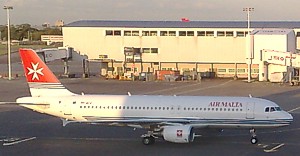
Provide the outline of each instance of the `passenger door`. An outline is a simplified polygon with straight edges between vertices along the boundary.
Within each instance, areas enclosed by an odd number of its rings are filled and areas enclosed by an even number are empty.
[[[247,103],[246,114],[246,119],[254,119],[255,117],[254,111],[255,107],[255,103]]]

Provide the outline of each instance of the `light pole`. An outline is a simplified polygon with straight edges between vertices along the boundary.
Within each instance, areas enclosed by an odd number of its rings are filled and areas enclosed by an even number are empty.
[[[247,20],[248,24],[247,22],[248,36],[248,42],[249,40],[248,46],[245,47],[248,47],[248,50],[246,50],[246,53],[249,49],[249,53],[247,54],[246,55],[248,60],[247,65],[248,63],[248,82],[251,82],[251,72],[252,56],[251,44],[250,29],[250,11],[254,11],[254,8],[246,7],[248,8],[243,8],[243,11],[247,12]]]
[[[12,77],[11,74],[11,55],[10,57],[11,53],[11,42],[10,38],[11,40],[10,35],[10,21],[9,10],[11,10],[14,8],[11,6],[4,6],[3,9],[5,9],[7,12],[7,26],[8,30],[7,34],[8,40],[7,38],[8,53],[8,78],[10,81]]]

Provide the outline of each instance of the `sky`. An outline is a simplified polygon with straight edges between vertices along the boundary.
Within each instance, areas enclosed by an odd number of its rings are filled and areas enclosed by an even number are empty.
[[[243,12],[243,8],[248,7],[254,8],[254,11],[249,14],[251,14],[250,19],[256,21],[300,21],[300,0],[0,0],[1,7],[6,6],[13,6],[13,10],[10,11],[11,24],[22,24],[27,23],[33,25],[41,25],[46,22],[52,25],[58,20],[63,20],[66,24],[80,20],[113,20],[162,21],[179,21],[182,17],[187,18],[193,21],[240,21],[247,20],[247,16],[246,12]],[[0,25],[5,25],[7,21],[6,11],[3,8],[0,12]]]

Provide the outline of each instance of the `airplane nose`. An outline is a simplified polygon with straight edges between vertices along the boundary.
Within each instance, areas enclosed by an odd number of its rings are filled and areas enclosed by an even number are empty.
[[[290,122],[294,121],[293,120],[293,117],[290,113],[286,112],[287,114],[286,115],[286,119]]]

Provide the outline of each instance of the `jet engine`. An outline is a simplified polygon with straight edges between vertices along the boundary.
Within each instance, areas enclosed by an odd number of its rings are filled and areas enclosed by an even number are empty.
[[[178,143],[186,143],[193,142],[195,136],[193,131],[193,127],[191,126],[181,125],[183,126],[165,126],[162,132],[162,133],[164,140],[171,142]]]

